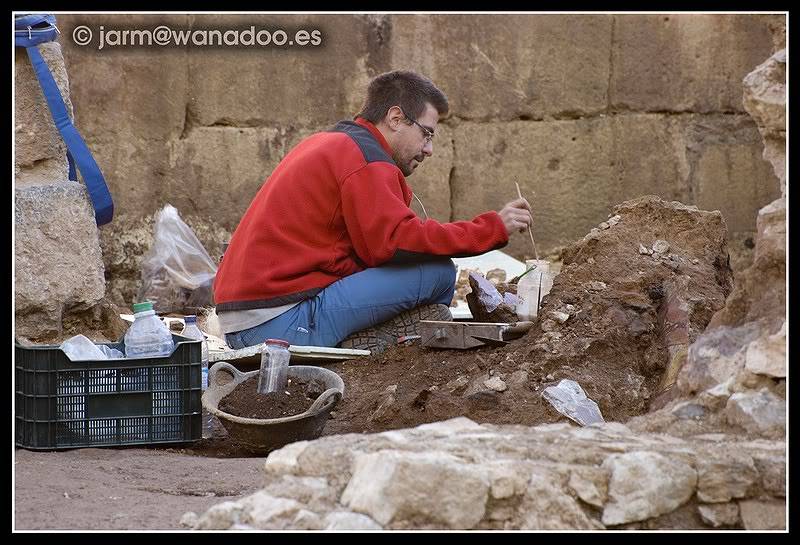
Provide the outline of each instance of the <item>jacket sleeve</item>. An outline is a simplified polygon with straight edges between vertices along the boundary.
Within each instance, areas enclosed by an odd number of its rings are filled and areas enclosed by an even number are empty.
[[[369,266],[376,266],[390,261],[423,258],[427,256],[458,257],[477,255],[505,246],[509,240],[499,213],[492,211],[481,214],[472,220],[443,223],[430,219],[423,221],[415,215],[403,199],[403,182],[395,167],[389,163],[375,162],[368,164],[348,176],[342,183],[342,212],[349,236],[359,258]]]

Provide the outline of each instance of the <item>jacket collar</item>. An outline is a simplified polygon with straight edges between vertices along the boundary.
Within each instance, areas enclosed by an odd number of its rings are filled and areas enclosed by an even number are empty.
[[[372,135],[374,136],[381,146],[391,158],[393,151],[391,147],[388,143],[383,135],[374,124],[367,120],[360,117],[355,118],[355,123],[369,130]]]

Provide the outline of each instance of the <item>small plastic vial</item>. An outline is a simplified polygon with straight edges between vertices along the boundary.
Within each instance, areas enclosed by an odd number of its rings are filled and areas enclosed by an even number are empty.
[[[526,267],[530,271],[519,280],[517,288],[517,295],[521,298],[521,302],[517,309],[518,319],[528,321],[537,319],[541,299],[550,292],[553,284],[554,275],[550,271],[550,262],[545,260],[526,260]]]
[[[289,344],[287,341],[279,339],[267,339],[262,350],[259,378],[257,388],[258,393],[263,394],[279,391],[283,391],[287,386],[289,359],[290,361]]]

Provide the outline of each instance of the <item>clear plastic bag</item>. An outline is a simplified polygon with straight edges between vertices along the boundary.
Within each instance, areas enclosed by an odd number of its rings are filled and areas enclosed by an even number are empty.
[[[83,335],[76,335],[65,341],[59,346],[72,361],[101,360],[116,358],[124,358],[124,354],[117,350],[104,345],[98,345]]]
[[[217,269],[216,265],[191,228],[181,220],[176,208],[168,204],[158,214],[156,218],[153,244],[142,263],[141,276],[142,283],[137,296],[138,301],[152,300],[156,312],[173,312],[193,315],[199,309],[213,306],[213,282]]]

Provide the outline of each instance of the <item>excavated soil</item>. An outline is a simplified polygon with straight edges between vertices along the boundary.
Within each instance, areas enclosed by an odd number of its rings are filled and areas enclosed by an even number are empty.
[[[321,381],[315,380],[308,383],[295,381],[290,378],[285,389],[280,391],[262,394],[257,391],[258,381],[257,375],[244,381],[220,401],[219,409],[231,415],[250,418],[272,419],[293,416],[305,412],[311,405],[326,389]]]
[[[479,423],[537,425],[567,420],[540,396],[545,388],[565,379],[575,380],[599,407],[605,420],[623,422],[649,411],[671,356],[669,352],[676,326],[685,332],[684,344],[691,342],[703,331],[714,313],[723,306],[734,282],[728,258],[725,223],[720,214],[649,196],[619,204],[608,220],[562,252],[563,265],[548,296],[544,298],[538,322],[525,336],[499,348],[488,347],[466,350],[437,350],[414,346],[397,346],[380,355],[324,365],[344,378],[345,393],[325,427],[323,434],[366,433],[414,426],[464,415]],[[232,447],[220,438],[197,446],[194,451],[200,455],[226,456]],[[676,309],[681,311],[679,323],[673,323]]]

